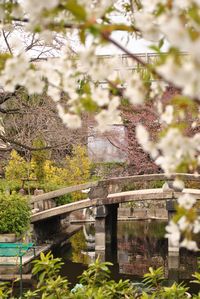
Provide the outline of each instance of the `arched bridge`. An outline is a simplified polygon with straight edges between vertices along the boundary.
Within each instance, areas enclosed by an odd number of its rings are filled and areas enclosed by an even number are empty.
[[[164,174],[153,174],[151,175],[143,175],[124,177],[120,177],[88,183],[75,186],[71,186],[36,196],[32,196],[31,203],[34,207],[39,207],[40,211],[32,215],[31,220],[32,223],[55,217],[78,210],[90,207],[110,206],[110,205],[133,201],[160,200],[176,199],[180,194],[180,192],[170,188],[172,180],[177,176],[181,179],[187,182],[200,182],[200,175],[184,174],[173,174],[170,178],[165,176]],[[56,197],[74,192],[83,190],[84,189],[90,189],[88,194],[89,198],[75,202],[56,207],[54,207],[54,200]],[[157,182],[159,181],[168,182],[169,188],[164,187],[160,188],[151,188],[135,190],[131,190],[134,186],[135,183],[141,183],[148,187],[153,182]],[[181,192],[193,194],[197,199],[200,199],[200,189],[185,188]],[[122,191],[127,189],[130,191]]]

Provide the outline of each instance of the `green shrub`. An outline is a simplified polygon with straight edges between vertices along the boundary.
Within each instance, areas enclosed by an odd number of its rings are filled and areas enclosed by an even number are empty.
[[[22,298],[35,299],[45,298],[60,299],[189,299],[200,299],[200,291],[198,295],[188,294],[188,288],[182,283],[179,284],[175,282],[170,286],[165,286],[165,281],[163,269],[159,268],[155,270],[153,268],[149,268],[149,273],[145,274],[143,282],[139,283],[134,283],[128,280],[123,280],[121,279],[117,282],[110,278],[110,270],[109,268],[112,264],[108,262],[100,262],[99,258],[84,271],[80,277],[79,283],[77,283],[73,289],[70,289],[70,285],[66,277],[61,277],[59,273],[61,269],[62,263],[60,258],[54,258],[50,252],[46,254],[41,253],[40,260],[33,261],[34,265],[32,272],[38,278],[37,286],[31,290],[25,291]],[[11,298],[16,299],[20,297],[9,297],[12,292],[13,282],[10,289],[5,283],[0,283],[0,298],[10,299]],[[193,282],[200,284],[200,275],[198,271],[192,276],[196,279]]]
[[[162,188],[162,187],[165,182],[166,181],[161,181],[157,180],[159,181],[142,181],[130,183],[125,184],[122,189],[123,193],[125,191],[138,190],[143,189],[147,189]]]
[[[73,198],[71,194],[68,194],[60,196],[56,198],[55,197],[56,206],[58,206],[70,203],[73,201]]]
[[[30,223],[30,208],[26,198],[14,192],[10,195],[1,192],[0,195],[0,233],[14,233],[18,235],[22,235],[25,231],[26,232],[29,227]]]
[[[19,191],[21,189],[22,185],[22,183],[18,181],[14,180],[8,181],[10,180],[2,179],[0,181],[0,192],[6,192],[15,191]]]

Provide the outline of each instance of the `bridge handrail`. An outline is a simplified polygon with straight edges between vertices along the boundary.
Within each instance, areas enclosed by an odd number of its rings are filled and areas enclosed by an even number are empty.
[[[198,181],[200,182],[200,175],[184,173],[175,173],[169,176],[164,175],[166,174],[161,173],[159,174],[152,174],[138,175],[122,177],[116,177],[108,179],[96,181],[94,182],[90,182],[78,185],[66,187],[36,196],[32,196],[30,200],[30,203],[34,203],[39,202],[46,200],[51,199],[73,192],[78,191],[89,188],[93,188],[97,187],[106,189],[105,188],[107,187],[107,194],[108,192],[108,187],[114,185],[119,184],[120,186],[123,185],[136,182],[141,182],[160,181],[164,180],[168,181],[172,180],[177,177],[178,177],[183,180]]]
[[[172,189],[164,192],[162,188],[157,188],[155,189],[148,189],[129,191],[119,193],[111,194],[106,198],[98,198],[91,200],[89,198],[82,200],[70,203],[45,210],[39,212],[32,215],[31,218],[32,223],[43,220],[53,217],[83,209],[91,207],[95,207],[105,205],[110,205],[128,202],[133,201],[137,201],[160,200],[158,201],[165,200],[163,201],[179,198],[180,194],[189,193],[194,195],[196,199],[200,199],[200,189],[185,189],[181,192],[174,192]]]
[[[69,193],[78,191],[83,190],[85,189],[94,187],[98,185],[98,181],[94,181],[96,182],[90,182],[78,185],[65,187],[63,188],[52,191],[42,194],[34,196],[31,196],[30,203],[35,203],[37,202],[46,200],[58,197]]]
[[[179,173],[174,173],[169,176],[166,175],[162,173],[158,173],[160,174],[150,174],[138,175],[122,177],[116,177],[105,180],[101,180],[104,181],[106,181],[111,184],[112,183],[123,183],[123,181],[127,181],[134,182],[139,182],[144,181],[142,182],[149,181],[156,181],[163,180],[170,181],[178,177],[182,180],[199,181],[200,183],[200,175],[198,174]]]

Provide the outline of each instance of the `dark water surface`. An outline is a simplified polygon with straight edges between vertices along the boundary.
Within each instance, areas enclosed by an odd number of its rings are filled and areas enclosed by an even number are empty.
[[[114,265],[111,267],[112,277],[117,280],[121,278],[125,279],[129,279],[133,281],[140,281],[150,266],[157,268],[162,266],[165,271],[165,277],[168,279],[169,283],[173,281],[184,281],[188,284],[192,278],[192,274],[197,270],[197,262],[198,254],[196,253],[185,250],[181,250],[180,257],[168,257],[167,240],[164,238],[166,222],[155,220],[150,221],[118,221],[117,246],[106,251],[103,257],[106,261],[111,261]],[[94,249],[94,239],[95,233],[94,224],[85,224],[83,229],[70,238],[69,244],[55,249],[54,254],[57,257],[62,257],[64,264],[62,270],[62,275],[66,275],[72,286],[78,282],[78,276],[86,269],[88,264],[95,260],[96,255]],[[190,291],[196,293],[198,290],[198,285],[194,284],[190,284]]]

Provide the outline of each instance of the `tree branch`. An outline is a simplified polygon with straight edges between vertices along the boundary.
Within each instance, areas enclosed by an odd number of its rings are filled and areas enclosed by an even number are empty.
[[[181,93],[182,89],[182,88],[177,87],[173,82],[168,80],[158,73],[156,69],[151,65],[145,62],[136,55],[133,53],[132,53],[123,46],[120,44],[115,40],[110,37],[110,34],[103,32],[101,34],[103,38],[107,41],[108,41],[124,52],[126,54],[130,56],[133,60],[137,62],[145,68],[151,72],[151,74],[155,76],[159,80],[163,81],[169,85],[170,86],[176,88],[180,90]],[[196,97],[190,97],[190,99],[197,103],[199,106],[200,104],[200,99]]]
[[[136,54],[132,53],[123,46],[117,42],[117,41],[113,39],[106,33],[102,32],[102,36],[103,38],[111,43],[121,50],[139,64],[143,67],[147,69],[155,76],[159,79],[165,81],[165,82],[170,84],[171,85],[172,83],[163,78],[155,69],[153,66],[147,63],[137,56]]]
[[[10,138],[5,137],[4,135],[0,134],[0,138],[3,142],[11,144],[13,144],[22,148],[29,151],[35,151],[48,150],[61,147],[62,145],[62,147],[68,144],[66,142],[64,143],[57,144],[53,146],[46,146],[38,148],[36,147],[32,147],[21,143]]]
[[[8,40],[4,30],[2,29],[3,36],[8,49],[11,55],[13,54],[12,51],[12,50],[8,42]]]
[[[4,109],[0,107],[0,113],[7,114],[23,114],[23,112],[18,109]]]
[[[84,28],[82,27],[86,25],[84,24],[78,24],[66,23],[61,25],[63,26],[63,27],[67,29],[79,29]],[[23,19],[18,18],[14,18],[12,19],[14,22],[25,23],[29,23],[29,19],[27,18],[21,18]],[[56,23],[51,23],[48,25],[55,27],[60,27],[60,24],[55,22]],[[0,22],[1,24],[1,20]]]
[[[16,88],[14,92],[6,92],[8,93],[4,92],[0,92],[0,105],[11,99],[11,98],[16,96],[17,94],[17,93],[21,87],[22,86],[17,85],[19,86],[16,86]]]

